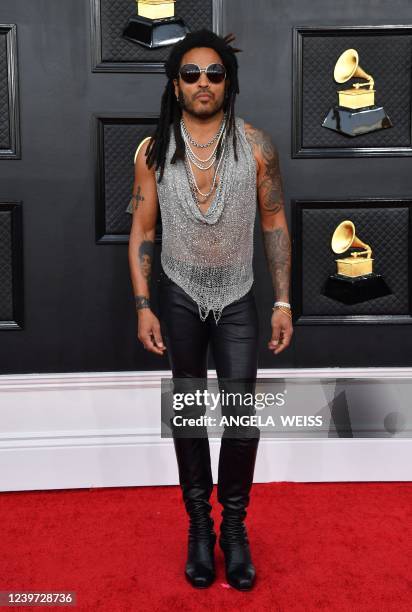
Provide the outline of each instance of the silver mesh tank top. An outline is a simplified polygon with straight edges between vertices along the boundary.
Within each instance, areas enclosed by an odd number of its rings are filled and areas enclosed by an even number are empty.
[[[253,284],[253,240],[256,209],[256,164],[252,148],[246,137],[243,118],[235,117],[238,161],[234,159],[232,134],[226,138],[227,156],[220,169],[218,186],[205,214],[200,211],[190,187],[184,163],[181,159],[174,164],[169,164],[175,149],[175,141],[172,129],[163,178],[157,188],[162,220],[162,240],[161,263],[165,273],[197,303],[201,320],[205,320],[211,309],[217,325],[224,307],[247,293]],[[156,173],[159,178],[160,168]]]
[[[252,148],[246,137],[243,118],[235,117],[238,162],[234,160],[233,133],[226,137],[227,155],[218,172],[219,184],[205,214],[200,211],[190,187],[184,162],[178,159],[175,164],[169,164],[176,147],[172,128],[163,178],[157,188],[162,221],[162,239],[161,264],[168,277],[178,285],[197,303],[201,320],[205,321],[211,309],[217,325],[224,307],[245,295],[253,285],[253,240],[257,201],[256,180],[257,167]],[[155,174],[159,178],[160,168]]]

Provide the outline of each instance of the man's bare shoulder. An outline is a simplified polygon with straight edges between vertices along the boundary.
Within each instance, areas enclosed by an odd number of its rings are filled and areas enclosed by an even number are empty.
[[[258,161],[266,158],[269,156],[274,155],[275,149],[272,140],[270,136],[267,132],[262,129],[256,127],[249,123],[245,122],[244,124],[245,128],[245,133],[248,141],[249,141],[253,148],[255,156]]]
[[[256,127],[250,123],[244,121],[245,132],[249,140],[250,139],[255,139],[263,136],[263,130],[260,129]]]

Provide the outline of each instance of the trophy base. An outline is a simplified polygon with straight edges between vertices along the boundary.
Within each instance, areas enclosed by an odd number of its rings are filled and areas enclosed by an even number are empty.
[[[387,128],[392,127],[392,123],[385,111],[382,107],[375,106],[365,107],[361,109],[351,109],[341,106],[335,106],[329,110],[327,117],[323,121],[322,126],[333,130],[348,136],[355,136]]]
[[[381,275],[373,273],[357,277],[348,277],[338,274],[331,275],[327,280],[322,294],[330,298],[348,305],[356,304],[387,295],[392,293]]]
[[[185,37],[189,30],[182,19],[173,17],[160,19],[150,19],[140,16],[134,16],[129,19],[128,24],[123,32],[123,38],[148,48],[157,48],[174,44]]]

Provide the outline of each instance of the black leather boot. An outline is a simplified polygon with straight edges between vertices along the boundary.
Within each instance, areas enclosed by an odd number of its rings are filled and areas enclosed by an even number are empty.
[[[213,528],[214,522],[210,514],[212,507],[209,501],[213,488],[209,442],[208,438],[183,438],[173,437],[179,472],[179,478],[186,510],[189,516],[188,554],[185,569],[185,575],[192,585],[199,588],[209,587],[215,579],[215,571],[214,548],[217,536]]]
[[[238,438],[222,437],[219,459],[218,480],[218,501],[223,505],[219,544],[224,554],[227,583],[239,590],[250,590],[255,582],[256,571],[252,561],[246,527],[243,522],[246,516],[246,509],[249,503],[260,432],[256,438]]]

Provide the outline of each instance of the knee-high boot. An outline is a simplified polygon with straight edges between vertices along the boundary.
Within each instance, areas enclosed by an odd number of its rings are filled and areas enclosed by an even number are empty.
[[[239,590],[250,590],[255,582],[256,571],[252,561],[246,527],[243,522],[247,514],[246,509],[249,503],[260,434],[259,431],[256,437],[244,438],[233,438],[222,436],[219,459],[218,478],[218,501],[223,505],[219,544],[224,553],[225,561],[226,577],[229,584]]]
[[[209,501],[213,488],[209,441],[207,437],[192,438],[186,437],[178,437],[174,435],[173,439],[177,459],[180,485],[182,490],[184,503],[189,516],[188,553],[185,570],[185,574],[190,583],[196,587],[208,587],[215,579],[214,547],[216,540],[216,534],[213,528],[214,522],[210,514],[212,507]]]

